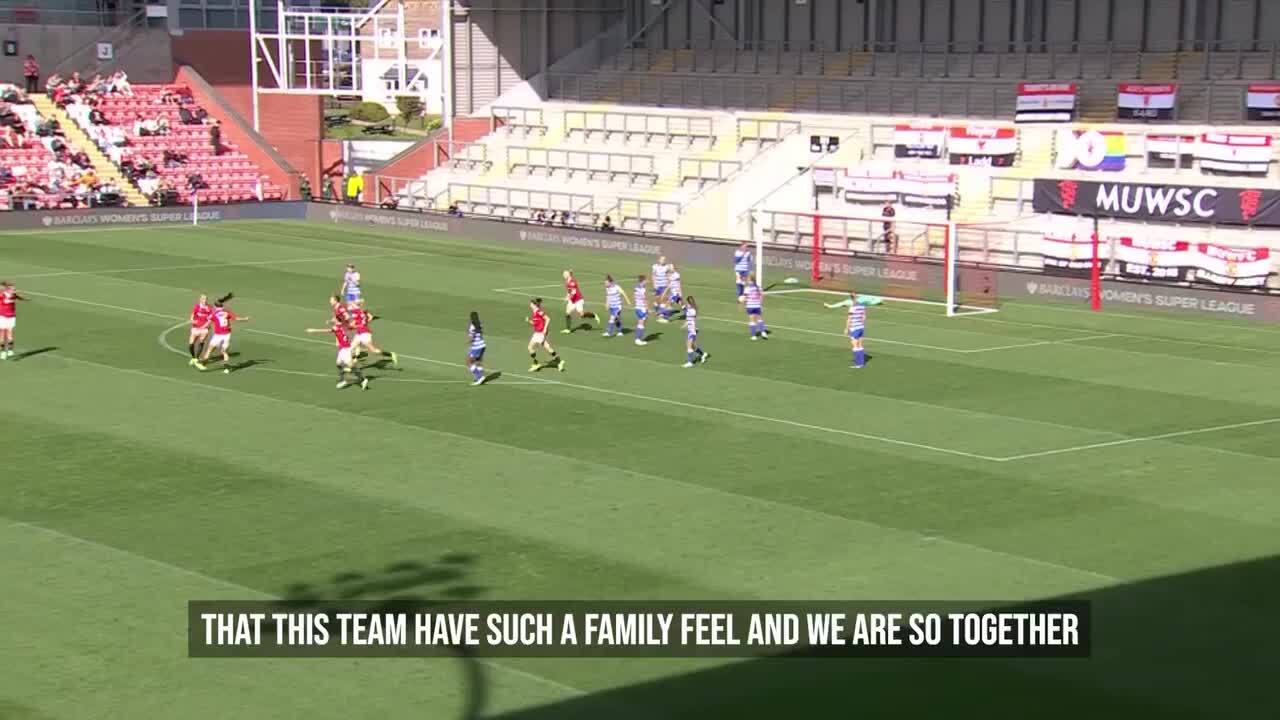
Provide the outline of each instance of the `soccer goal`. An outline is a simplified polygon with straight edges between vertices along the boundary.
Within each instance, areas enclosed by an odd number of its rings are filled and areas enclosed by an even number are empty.
[[[894,301],[935,307],[949,316],[997,312],[999,303],[995,273],[962,263],[956,222],[912,218],[816,213],[763,211],[758,214],[754,229],[759,275],[770,293],[803,292],[843,295],[852,290]]]

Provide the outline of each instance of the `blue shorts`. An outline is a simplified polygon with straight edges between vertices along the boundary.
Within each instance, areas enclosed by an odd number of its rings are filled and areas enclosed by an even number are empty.
[[[476,349],[469,350],[469,357],[474,360],[481,360],[485,352],[485,348],[480,348]]]
[[[687,337],[688,341],[692,342],[696,341],[697,336],[697,332],[688,332]]]
[[[762,316],[762,308],[747,308],[746,312],[748,316]]]
[[[608,310],[610,317],[615,319],[619,317],[623,307],[619,306],[617,307],[609,307]]]
[[[658,287],[654,286],[653,293],[655,297],[660,296],[666,291],[666,287]]]
[[[642,309],[635,309],[635,315],[638,320],[645,320],[647,317],[647,311]]]
[[[849,331],[849,337],[852,339],[861,339],[864,334],[864,329],[860,328]]]
[[[680,304],[682,301],[682,296],[678,294],[672,294],[669,299],[672,303],[676,304]]]
[[[355,291],[347,291],[345,294],[345,302],[356,302],[361,300],[361,292],[357,290]]]
[[[744,272],[738,271],[736,273],[738,282],[744,284],[747,280],[749,272]]]

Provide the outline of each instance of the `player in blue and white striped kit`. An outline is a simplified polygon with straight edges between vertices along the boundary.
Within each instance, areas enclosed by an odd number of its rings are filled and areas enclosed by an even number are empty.
[[[669,307],[666,299],[668,288],[669,276],[673,269],[672,265],[668,263],[665,256],[660,256],[652,266],[653,293],[656,308],[659,312],[658,322],[669,323]]]
[[[473,311],[470,314],[470,323],[468,331],[468,340],[469,346],[467,364],[469,370],[473,377],[473,387],[483,384],[485,380],[485,374],[483,364],[483,358],[486,347],[481,322],[477,312]]]
[[[748,274],[743,295],[739,298],[739,302],[743,303],[747,314],[751,340],[768,339],[769,335],[763,316],[762,306],[763,292],[757,283],[753,274]]]
[[[866,359],[862,339],[864,335],[866,322],[866,306],[859,302],[856,293],[850,293],[851,304],[849,306],[846,331],[850,339],[852,355],[851,368],[864,368]]]
[[[691,295],[687,300],[686,304],[684,325],[687,331],[687,340],[686,344],[687,354],[687,360],[682,367],[688,368],[693,367],[696,362],[706,362],[709,358],[709,353],[704,352],[699,345],[697,339],[698,335],[697,326],[697,308],[695,299]]]
[[[609,317],[603,337],[613,337],[622,334],[621,314],[624,304],[630,304],[621,288],[610,275],[606,275],[605,289],[606,293],[606,305],[608,309]]]
[[[678,311],[683,302],[682,292],[682,281],[680,272],[676,269],[674,265],[669,265],[670,271],[665,296],[665,302],[660,309],[662,316],[668,322],[672,314]]]
[[[633,298],[635,305],[635,314],[637,321],[636,327],[633,332],[636,345],[647,345],[645,338],[645,323],[648,313],[648,299],[646,279],[644,275],[639,275],[633,290]]]
[[[354,264],[346,265],[340,289],[338,294],[343,297],[345,302],[349,303],[362,301],[362,292],[360,287],[361,277]]]
[[[743,295],[748,277],[751,271],[753,260],[749,244],[744,242],[735,250],[733,258],[733,266],[735,278],[737,295],[739,298]]]

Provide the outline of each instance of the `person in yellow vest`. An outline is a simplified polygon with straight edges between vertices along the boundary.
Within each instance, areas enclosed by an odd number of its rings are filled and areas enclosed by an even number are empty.
[[[346,199],[349,204],[359,204],[364,186],[364,182],[362,174],[357,173],[348,177],[346,183]]]

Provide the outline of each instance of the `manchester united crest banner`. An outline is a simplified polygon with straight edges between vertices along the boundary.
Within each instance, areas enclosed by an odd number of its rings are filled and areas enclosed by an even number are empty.
[[[1034,180],[1033,208],[1037,212],[1051,212],[1093,217],[1148,220],[1184,223],[1188,222],[1276,227],[1280,225],[1280,190],[1239,187],[1220,187],[1107,182],[1043,178]]]

